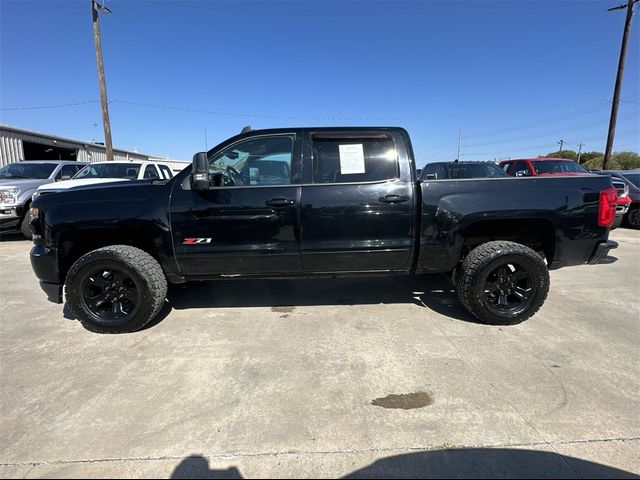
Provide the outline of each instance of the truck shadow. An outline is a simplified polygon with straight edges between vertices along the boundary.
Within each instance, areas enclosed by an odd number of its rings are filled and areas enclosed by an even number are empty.
[[[354,478],[639,478],[637,474],[608,466],[552,452],[504,448],[451,448],[453,449],[425,451],[382,458],[363,468],[352,472],[341,478],[347,479]],[[175,479],[189,478],[198,479],[238,479],[245,478],[236,466],[220,469],[210,468],[207,458],[200,455],[193,455],[181,461],[173,471],[170,478]],[[289,466],[295,468],[295,462],[287,462]],[[322,461],[317,468],[322,469]]]
[[[301,306],[400,304],[412,304],[460,321],[479,323],[476,319],[464,309],[459,302],[450,278],[444,275],[420,275],[367,278],[341,278],[278,280],[224,280],[205,282],[194,282],[170,287],[167,305],[150,327],[162,320],[172,309],[270,307],[277,311],[287,312],[289,308]]]

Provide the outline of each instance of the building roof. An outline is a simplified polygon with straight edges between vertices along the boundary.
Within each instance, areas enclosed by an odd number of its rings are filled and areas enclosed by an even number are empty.
[[[91,145],[100,148],[105,148],[105,144],[82,140],[74,139],[32,130],[30,130],[8,125],[0,124],[0,130],[4,130],[11,131],[15,133],[44,137],[49,139],[61,141],[62,142],[73,143],[85,146]],[[157,155],[151,155],[135,151],[115,148],[112,150],[120,152],[156,158],[163,158]],[[180,160],[166,159],[170,161],[178,161]]]

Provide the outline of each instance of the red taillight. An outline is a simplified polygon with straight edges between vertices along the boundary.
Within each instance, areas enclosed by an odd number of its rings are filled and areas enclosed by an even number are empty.
[[[614,187],[610,187],[600,192],[598,219],[599,226],[606,227],[611,227],[615,218],[615,208],[617,200],[617,193]]]

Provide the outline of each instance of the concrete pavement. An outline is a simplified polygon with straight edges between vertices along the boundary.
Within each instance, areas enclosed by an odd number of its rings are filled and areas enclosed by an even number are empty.
[[[27,261],[30,244],[14,236],[0,243],[0,409],[0,477],[197,477],[201,478],[391,476],[505,477],[520,476],[584,477],[637,476],[640,472],[640,285],[640,232],[618,229],[610,236],[621,243],[612,264],[569,268],[552,272],[550,297],[540,312],[521,326],[493,327],[477,324],[458,302],[446,277],[270,281],[221,281],[173,289],[158,322],[141,332],[124,335],[99,335],[87,331],[60,306],[46,302]],[[386,409],[372,404],[374,399],[418,392],[428,395],[432,403],[416,409]]]

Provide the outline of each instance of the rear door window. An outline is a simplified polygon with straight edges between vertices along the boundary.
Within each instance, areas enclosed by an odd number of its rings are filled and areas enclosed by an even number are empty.
[[[390,137],[372,138],[332,138],[323,136],[318,138],[313,138],[312,162],[313,166],[313,183],[355,183],[383,181],[398,178],[398,162],[396,150],[393,141]]]

